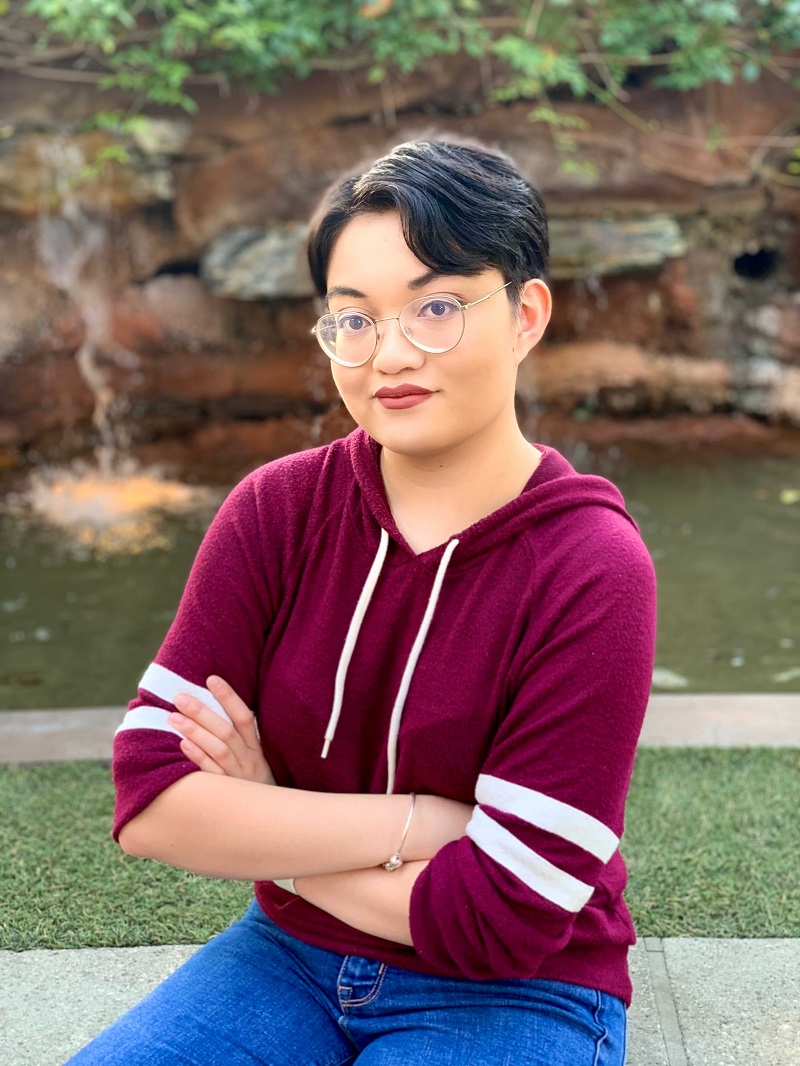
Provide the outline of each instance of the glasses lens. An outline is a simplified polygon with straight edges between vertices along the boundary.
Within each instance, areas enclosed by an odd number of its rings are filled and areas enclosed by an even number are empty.
[[[371,319],[359,312],[343,312],[338,314],[328,314],[321,317],[316,325],[316,335],[321,346],[327,355],[335,361],[346,366],[361,366],[370,359],[377,342],[376,327]]]
[[[422,297],[409,303],[403,309],[399,317],[399,323],[405,335],[416,345],[427,352],[440,353],[448,351],[458,344],[464,332],[464,317],[460,303],[453,298],[443,295],[435,295]]]

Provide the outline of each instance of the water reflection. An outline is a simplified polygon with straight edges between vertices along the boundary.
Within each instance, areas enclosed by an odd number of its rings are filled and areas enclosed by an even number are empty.
[[[101,560],[115,554],[134,555],[149,551],[170,549],[172,542],[165,520],[166,515],[191,512],[210,506],[219,494],[207,488],[186,485],[165,477],[163,469],[156,467],[142,469],[131,459],[117,461],[115,472],[106,473],[80,462],[73,463],[69,468],[41,467],[33,471],[25,490],[8,494],[2,509],[25,526],[37,522],[61,530],[61,548],[79,560]]]
[[[170,481],[161,470],[132,468],[105,478],[89,467],[38,471],[25,489],[15,489],[0,505],[0,708],[99,706],[126,703],[170,625],[201,537],[225,492]],[[707,454],[643,458],[614,447],[591,452],[585,447],[568,455],[577,468],[605,475],[618,484],[655,563],[659,586],[659,625],[654,690],[682,692],[800,692],[800,457],[725,458]]]
[[[611,478],[619,486],[654,560],[659,584],[659,628],[654,689],[658,691],[800,692],[800,458],[752,457],[721,457],[703,453],[642,461],[604,455],[592,457],[585,465]]]
[[[221,499],[221,491],[187,486],[164,478],[151,469],[103,478],[96,470],[72,468],[68,471],[38,470],[28,487],[9,493],[0,504],[0,709],[120,705],[130,699],[145,665],[151,660],[169,627],[200,540]]]

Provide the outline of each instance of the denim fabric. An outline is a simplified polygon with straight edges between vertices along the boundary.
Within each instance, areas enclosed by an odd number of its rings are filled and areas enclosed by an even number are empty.
[[[622,1066],[625,1057],[626,1009],[618,997],[570,983],[540,979],[483,981],[437,977],[394,967],[363,957],[339,954],[303,943],[275,925],[254,901],[242,919],[207,944],[128,1013],[68,1061],[68,1066],[323,1066],[426,1063],[445,1066]]]

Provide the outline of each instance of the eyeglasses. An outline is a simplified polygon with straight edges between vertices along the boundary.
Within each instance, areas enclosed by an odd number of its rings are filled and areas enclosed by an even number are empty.
[[[376,351],[380,337],[377,327],[378,323],[397,320],[404,335],[415,347],[427,353],[442,354],[456,347],[464,335],[466,310],[482,302],[512,283],[508,282],[483,297],[466,304],[447,294],[432,294],[415,299],[404,306],[397,316],[375,319],[362,311],[352,310],[326,314],[319,318],[312,330],[325,354],[332,360],[345,367],[358,367],[368,362]]]

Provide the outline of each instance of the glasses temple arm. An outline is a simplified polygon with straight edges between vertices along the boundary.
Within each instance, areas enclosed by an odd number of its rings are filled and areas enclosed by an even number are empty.
[[[465,310],[489,298],[497,292],[509,286],[513,282],[508,282],[497,288],[485,296],[466,304],[462,304],[462,310]]]

